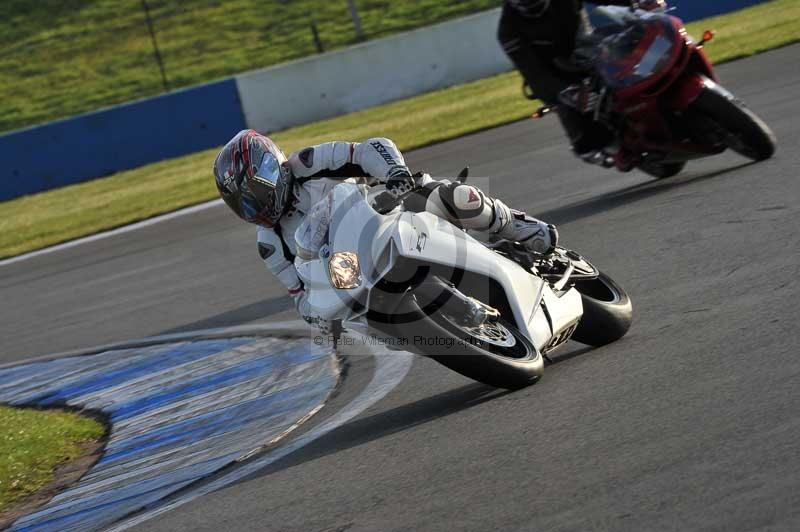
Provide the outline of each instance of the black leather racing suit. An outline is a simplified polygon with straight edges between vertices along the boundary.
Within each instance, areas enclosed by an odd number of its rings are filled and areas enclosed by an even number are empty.
[[[574,52],[576,38],[581,31],[586,31],[588,26],[582,0],[505,0],[498,29],[498,39],[505,52],[533,90],[534,94],[548,105],[557,105],[559,94],[570,85],[582,80],[583,74],[570,73],[556,66],[557,57],[567,63]],[[576,152],[580,154],[602,147],[610,141],[610,132],[603,126],[568,106],[558,105],[558,114]],[[608,5],[630,5],[628,0],[602,0],[594,3]]]

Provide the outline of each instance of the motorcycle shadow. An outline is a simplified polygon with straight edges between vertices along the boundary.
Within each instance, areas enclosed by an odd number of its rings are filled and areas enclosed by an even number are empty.
[[[628,187],[593,198],[573,203],[536,214],[538,218],[560,225],[576,221],[660,194],[666,191],[676,189],[720,177],[758,163],[750,161],[734,166],[707,173],[698,174],[689,172],[685,174],[661,180],[649,181]]]
[[[552,367],[562,363],[566,362],[575,358],[590,354],[598,348],[575,343],[573,349],[556,355],[546,357],[546,367]]]
[[[245,482],[249,479],[264,477],[292,467],[347,450],[436,420],[512,393],[507,390],[498,389],[478,383],[471,383],[372,415],[356,419],[338,427],[332,431],[282,459],[239,482]]]
[[[253,474],[236,482],[236,484],[271,475],[293,467],[307,463],[420,426],[514,393],[513,391],[500,389],[475,382],[467,384],[381,412],[345,423],[311,443]],[[575,343],[573,349],[552,357],[548,365],[552,367],[581,356],[591,354],[596,348]]]
[[[247,324],[288,311],[294,311],[294,306],[290,298],[284,295],[269,298],[250,304],[238,307],[210,317],[158,332],[162,335],[191,332],[208,329],[230,327]],[[294,319],[296,315],[292,315],[290,319]]]

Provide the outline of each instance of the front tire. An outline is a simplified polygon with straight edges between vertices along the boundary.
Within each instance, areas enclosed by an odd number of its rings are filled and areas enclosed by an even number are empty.
[[[577,281],[575,286],[582,298],[584,313],[572,337],[575,341],[596,347],[603,346],[621,339],[629,330],[633,319],[633,313],[631,300],[623,288],[607,275],[601,272],[596,279]]]
[[[496,387],[508,389],[520,389],[536,383],[542,376],[544,365],[543,359],[531,342],[513,325],[501,320],[481,326],[488,328],[500,328],[508,338],[504,345],[499,342],[493,342],[482,339],[483,333],[475,333],[473,328],[465,328],[452,322],[439,312],[430,317],[435,326],[442,329],[446,334],[440,337],[456,339],[455,349],[428,354],[429,357],[452,370],[477,381]]]
[[[381,311],[382,319],[371,319],[371,326],[403,341],[406,349],[430,358],[458,373],[476,381],[495,387],[514,390],[532,385],[540,379],[544,371],[544,360],[533,344],[513,325],[500,319],[498,323],[509,335],[506,340],[488,335],[493,341],[483,339],[444,316],[440,310],[426,316],[416,297],[409,292],[385,308],[380,299],[373,301]]]
[[[736,98],[729,92],[715,83],[711,82],[700,92],[698,97],[692,105],[694,110],[710,119],[720,127],[725,133],[725,142],[729,148],[743,156],[756,161],[762,161],[770,158],[774,155],[776,148],[776,137],[767,124],[747,107],[742,101]]]

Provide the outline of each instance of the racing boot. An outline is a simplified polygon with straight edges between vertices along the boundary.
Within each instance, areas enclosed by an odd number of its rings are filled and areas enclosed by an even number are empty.
[[[494,201],[495,218],[492,226],[488,232],[503,239],[519,243],[529,252],[535,256],[542,257],[550,255],[556,248],[558,241],[558,233],[556,227],[531,217],[523,212],[511,209],[502,202],[496,199]]]
[[[573,85],[564,90],[559,96],[562,105],[556,109],[570,140],[574,154],[580,159],[589,164],[594,164],[609,168],[614,166],[613,150],[614,134],[607,126],[594,120],[592,115],[599,102],[599,94],[591,90],[590,86],[584,85]]]

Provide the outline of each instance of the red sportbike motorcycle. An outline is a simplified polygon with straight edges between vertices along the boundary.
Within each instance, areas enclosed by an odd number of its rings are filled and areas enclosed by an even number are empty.
[[[770,128],[741,101],[719,84],[712,65],[703,50],[703,45],[713,38],[713,32],[706,31],[701,42],[696,42],[689,36],[681,20],[667,11],[649,12],[637,9],[604,5],[592,11],[593,32],[580,39],[570,66],[572,73],[588,74],[599,98],[594,107],[594,120],[604,123],[615,135],[614,147],[599,155],[596,162],[625,172],[637,168],[657,178],[671,177],[681,172],[689,160],[718,154],[729,148],[744,156],[757,161],[768,159],[774,154],[776,139]],[[539,118],[552,109],[544,107],[533,116]]]

